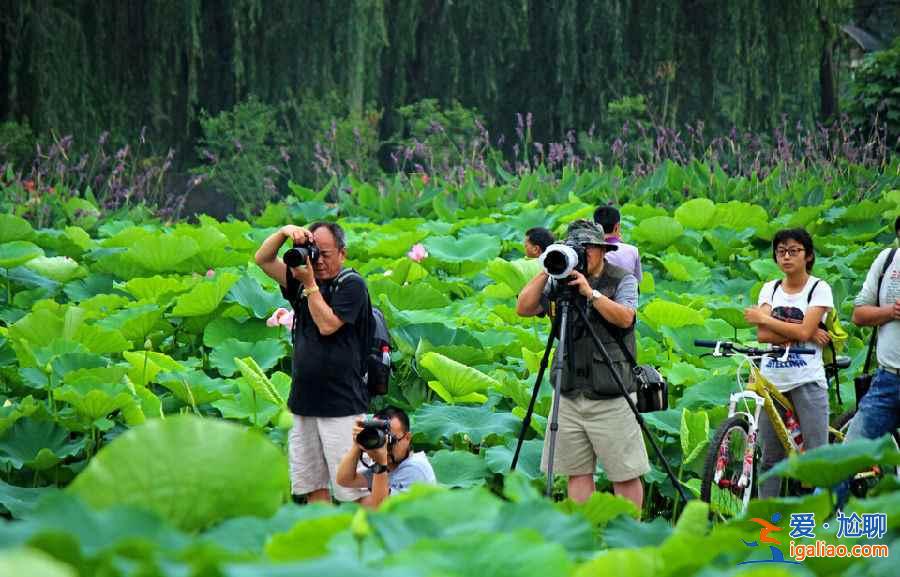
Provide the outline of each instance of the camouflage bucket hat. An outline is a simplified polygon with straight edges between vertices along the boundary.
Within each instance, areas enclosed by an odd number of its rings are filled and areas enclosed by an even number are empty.
[[[588,220],[581,219],[570,223],[567,233],[566,243],[577,245],[596,245],[601,247],[608,251],[618,250],[618,246],[606,240],[602,226]]]

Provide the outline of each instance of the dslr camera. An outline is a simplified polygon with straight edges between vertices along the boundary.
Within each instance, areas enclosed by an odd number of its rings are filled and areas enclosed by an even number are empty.
[[[292,248],[285,252],[282,258],[286,266],[291,268],[306,266],[307,256],[312,264],[316,263],[320,256],[320,251],[314,242],[305,242],[302,244],[294,244]]]
[[[371,418],[363,421],[362,426],[362,430],[357,435],[355,441],[362,447],[367,450],[372,450],[384,446],[391,436],[391,430],[390,421],[376,418]]]
[[[566,279],[571,275],[574,270],[584,274],[587,264],[586,251],[584,246],[580,244],[560,243],[549,245],[538,259],[540,263],[549,276],[558,280]]]

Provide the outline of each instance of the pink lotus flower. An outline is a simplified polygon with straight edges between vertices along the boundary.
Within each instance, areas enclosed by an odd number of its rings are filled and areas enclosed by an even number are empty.
[[[206,271],[206,276],[207,278],[211,278],[215,275],[215,271],[212,269],[208,269],[207,273]]]
[[[428,256],[427,250],[425,248],[421,243],[416,243],[410,250],[407,254],[409,258],[417,262],[420,262]]]
[[[268,327],[275,327],[280,326],[291,327],[293,324],[294,316],[294,312],[280,307],[279,306],[267,320],[266,323]]]

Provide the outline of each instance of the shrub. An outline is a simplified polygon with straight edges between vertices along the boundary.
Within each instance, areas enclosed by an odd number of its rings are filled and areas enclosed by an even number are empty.
[[[857,69],[849,90],[848,111],[855,123],[868,134],[878,131],[885,131],[882,136],[889,146],[900,149],[900,92],[897,88],[900,83],[900,37],[888,49],[868,54]]]

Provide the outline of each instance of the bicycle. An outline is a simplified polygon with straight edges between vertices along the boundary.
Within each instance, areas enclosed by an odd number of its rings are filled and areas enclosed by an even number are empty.
[[[712,357],[739,356],[749,368],[749,378],[739,391],[730,396],[728,417],[719,426],[714,434],[705,460],[701,485],[701,499],[710,504],[710,513],[725,518],[739,516],[745,512],[751,498],[756,494],[757,434],[761,409],[766,411],[777,437],[783,446],[787,456],[800,452],[799,429],[795,422],[789,427],[778,408],[779,406],[789,418],[793,418],[794,408],[789,399],[761,374],[758,361],[767,356],[780,356],[785,360],[789,353],[815,355],[814,349],[786,346],[772,346],[768,348],[745,347],[726,341],[694,340],[695,346],[713,348]],[[741,383],[742,371],[739,366],[736,380]],[[754,409],[750,409],[750,401],[754,402]]]

